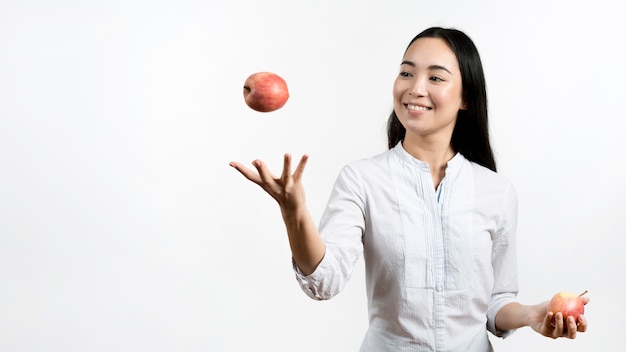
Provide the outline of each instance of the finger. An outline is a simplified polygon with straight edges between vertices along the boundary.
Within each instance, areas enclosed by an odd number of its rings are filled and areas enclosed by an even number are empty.
[[[577,330],[576,321],[573,316],[568,316],[566,320],[567,328],[567,337],[571,339],[575,339],[576,338]]]
[[[300,179],[302,176],[309,157],[307,156],[309,155],[304,154],[298,164],[294,173],[294,178],[296,179]]]
[[[258,160],[254,160],[252,164],[256,168],[259,175],[260,180],[260,184],[262,184],[269,185],[274,183],[275,178],[267,166],[263,161],[256,159]]]
[[[232,162],[228,164],[234,168],[238,171],[245,177],[249,180],[257,184],[260,184],[261,180],[258,174],[239,163],[237,162]]]
[[[284,156],[282,179],[288,179],[286,178],[290,177],[291,171],[291,155],[287,153]]]
[[[554,323],[554,313],[552,312],[548,312],[545,316],[540,329],[541,333],[548,337],[555,338],[557,337],[553,336],[555,326]]]
[[[543,319],[543,325],[546,326],[550,326],[548,327],[554,328],[554,313],[550,312],[549,311]]]
[[[555,315],[555,328],[553,331],[553,335],[555,338],[558,337],[563,336],[564,328],[564,323],[562,313],[558,312]]]
[[[578,332],[586,332],[587,330],[587,321],[584,315],[580,315],[578,318],[578,326],[577,328]]]
[[[543,325],[545,326],[549,326],[553,328],[554,328],[554,313],[552,312],[548,312],[544,318]]]

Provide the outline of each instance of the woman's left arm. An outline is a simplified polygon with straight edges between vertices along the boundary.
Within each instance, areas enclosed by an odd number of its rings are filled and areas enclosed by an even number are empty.
[[[577,321],[572,317],[564,319],[560,312],[555,314],[547,310],[549,302],[547,301],[534,305],[524,305],[516,302],[510,303],[502,307],[496,315],[495,322],[496,327],[501,330],[511,330],[523,327],[528,326],[540,334],[555,339],[561,337],[566,337],[572,339],[576,338],[577,332],[585,332],[588,326],[586,318],[582,315],[579,316]],[[590,301],[587,297],[583,297],[584,305]]]

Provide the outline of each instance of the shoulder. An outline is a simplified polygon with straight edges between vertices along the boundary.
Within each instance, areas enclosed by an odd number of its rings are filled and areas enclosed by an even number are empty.
[[[361,192],[366,192],[367,189],[375,189],[387,186],[393,179],[392,174],[397,167],[392,166],[398,161],[394,161],[393,151],[389,150],[376,155],[352,161],[343,166],[338,176],[338,182],[342,184],[351,185]]]
[[[503,175],[473,162],[466,161],[469,170],[471,170],[476,199],[481,199],[495,205],[499,212],[517,209],[517,193],[515,188],[511,181]]]
[[[387,151],[368,157],[360,159],[355,160],[350,162],[344,166],[342,172],[357,172],[359,173],[370,172],[377,169],[382,170],[388,169],[389,164],[394,161],[391,160],[395,158],[393,150],[387,150]]]
[[[513,189],[513,186],[509,179],[508,179],[503,175],[483,166],[471,161],[466,160],[473,173],[475,182],[479,185],[491,188],[507,189],[509,188]]]

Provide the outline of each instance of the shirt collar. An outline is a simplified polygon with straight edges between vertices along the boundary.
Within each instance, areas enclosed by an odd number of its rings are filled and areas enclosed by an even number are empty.
[[[402,145],[402,142],[399,142],[393,149],[396,155],[403,161],[416,166],[420,168],[420,169],[429,170],[429,165],[425,162],[416,158],[407,152]],[[465,159],[461,154],[458,152],[448,161],[446,169],[447,173],[455,170],[459,169],[461,165]]]

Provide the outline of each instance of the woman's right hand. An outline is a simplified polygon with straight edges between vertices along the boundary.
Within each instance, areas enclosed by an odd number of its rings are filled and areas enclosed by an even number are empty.
[[[230,165],[239,171],[244,177],[260,186],[279,203],[286,228],[294,261],[304,275],[308,275],[313,272],[324,256],[325,252],[325,245],[307,209],[302,178],[308,155],[303,155],[293,174],[291,172],[291,154],[285,154],[282,175],[278,177],[274,176],[266,165],[260,160],[256,160],[252,163],[258,172],[249,169],[237,162],[231,162]]]
[[[258,159],[253,161],[252,164],[256,169],[257,173],[237,162],[231,162],[229,165],[239,171],[242,175],[262,188],[277,201],[284,215],[288,216],[290,212],[295,212],[298,208],[306,207],[304,188],[302,184],[302,178],[305,166],[308,159],[308,155],[303,155],[293,174],[291,172],[291,165],[292,159],[290,154],[285,154],[282,173],[279,178],[273,175],[265,163]]]

